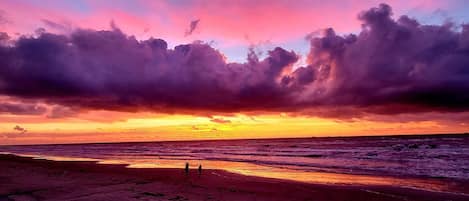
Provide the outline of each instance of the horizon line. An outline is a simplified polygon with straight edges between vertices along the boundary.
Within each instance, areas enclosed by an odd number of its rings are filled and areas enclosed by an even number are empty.
[[[389,134],[367,135],[341,136],[321,136],[299,137],[285,137],[265,138],[259,137],[261,138],[242,138],[224,139],[218,138],[220,139],[204,139],[182,140],[161,140],[139,141],[131,141],[109,142],[82,142],[72,143],[74,142],[68,143],[53,143],[47,144],[49,143],[27,144],[0,144],[0,147],[11,146],[24,146],[47,145],[80,145],[103,144],[114,144],[137,143],[163,143],[186,142],[201,142],[224,141],[233,141],[256,140],[275,140],[298,139],[314,139],[329,138],[327,139],[334,138],[364,138],[393,137],[414,137],[429,136],[433,137],[454,136],[459,136],[457,137],[465,136],[469,136],[469,131],[465,132],[457,133],[434,133],[416,134],[418,133],[410,134],[402,134],[404,133],[396,134]]]

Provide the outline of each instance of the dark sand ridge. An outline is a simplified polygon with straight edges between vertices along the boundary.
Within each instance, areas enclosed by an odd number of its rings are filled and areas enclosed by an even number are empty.
[[[0,155],[0,201],[7,200],[174,200],[240,200],[244,201],[251,200],[346,200],[469,200],[467,195],[433,192],[405,188],[362,185],[357,186],[343,185],[325,185],[304,183],[282,180],[240,175],[219,170],[204,170],[202,176],[198,175],[197,170],[191,170],[189,176],[185,176],[183,169],[137,169],[125,168],[125,165],[111,165],[97,164],[93,162],[71,162],[40,160],[10,155]],[[464,189],[469,186],[460,187]]]

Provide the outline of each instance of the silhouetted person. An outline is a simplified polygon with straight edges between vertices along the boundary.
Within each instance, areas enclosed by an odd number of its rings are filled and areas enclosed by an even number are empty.
[[[189,164],[190,163],[186,162],[185,167],[185,173],[188,174],[189,174]]]
[[[200,176],[202,172],[202,165],[200,164],[198,168],[198,172]]]

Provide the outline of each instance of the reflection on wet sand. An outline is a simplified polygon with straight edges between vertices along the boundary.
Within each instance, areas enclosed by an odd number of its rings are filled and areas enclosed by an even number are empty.
[[[429,190],[434,191],[447,191],[448,187],[444,183],[434,180],[426,179],[400,178],[385,176],[375,176],[333,173],[321,172],[309,172],[278,167],[263,166],[249,163],[239,162],[217,161],[206,161],[194,160],[192,161],[188,161],[193,169],[197,168],[197,164],[202,163],[206,169],[220,169],[235,173],[251,176],[255,176],[279,179],[293,180],[295,181],[312,183],[335,184],[369,185],[396,186]],[[119,161],[113,160],[99,162],[102,163],[116,163],[118,164],[127,163],[129,168],[183,168],[186,161],[176,160],[168,160],[160,159],[158,160],[146,160],[124,161]]]
[[[284,168],[258,165],[250,163],[239,162],[204,160],[179,160],[157,159],[150,158],[146,159],[134,159],[130,158],[116,159],[105,159],[81,158],[31,155],[19,154],[20,156],[57,161],[91,161],[100,164],[127,164],[127,168],[184,168],[187,161],[192,169],[197,169],[199,164],[203,164],[205,169],[219,169],[234,173],[250,176],[254,176],[277,179],[291,180],[301,182],[323,184],[350,185],[365,185],[388,186],[394,186],[419,189],[433,191],[444,192],[453,191],[447,184],[438,180],[432,179],[400,178],[388,176],[359,175],[357,174],[346,174],[323,172],[304,171]]]

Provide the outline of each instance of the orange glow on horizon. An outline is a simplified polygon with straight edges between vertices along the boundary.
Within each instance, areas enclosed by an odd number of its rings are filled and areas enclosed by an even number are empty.
[[[283,113],[254,115],[238,114],[227,116],[199,116],[175,114],[128,113],[103,111],[91,111],[74,117],[59,119],[52,119],[42,116],[26,116],[0,115],[0,144],[76,143],[87,142],[153,141],[228,139],[274,138],[309,137],[332,136],[350,136],[396,134],[411,134],[467,132],[469,126],[465,124],[446,124],[436,121],[389,122],[358,119],[350,121],[304,116],[292,116]],[[12,130],[17,124],[28,131],[22,134]]]

